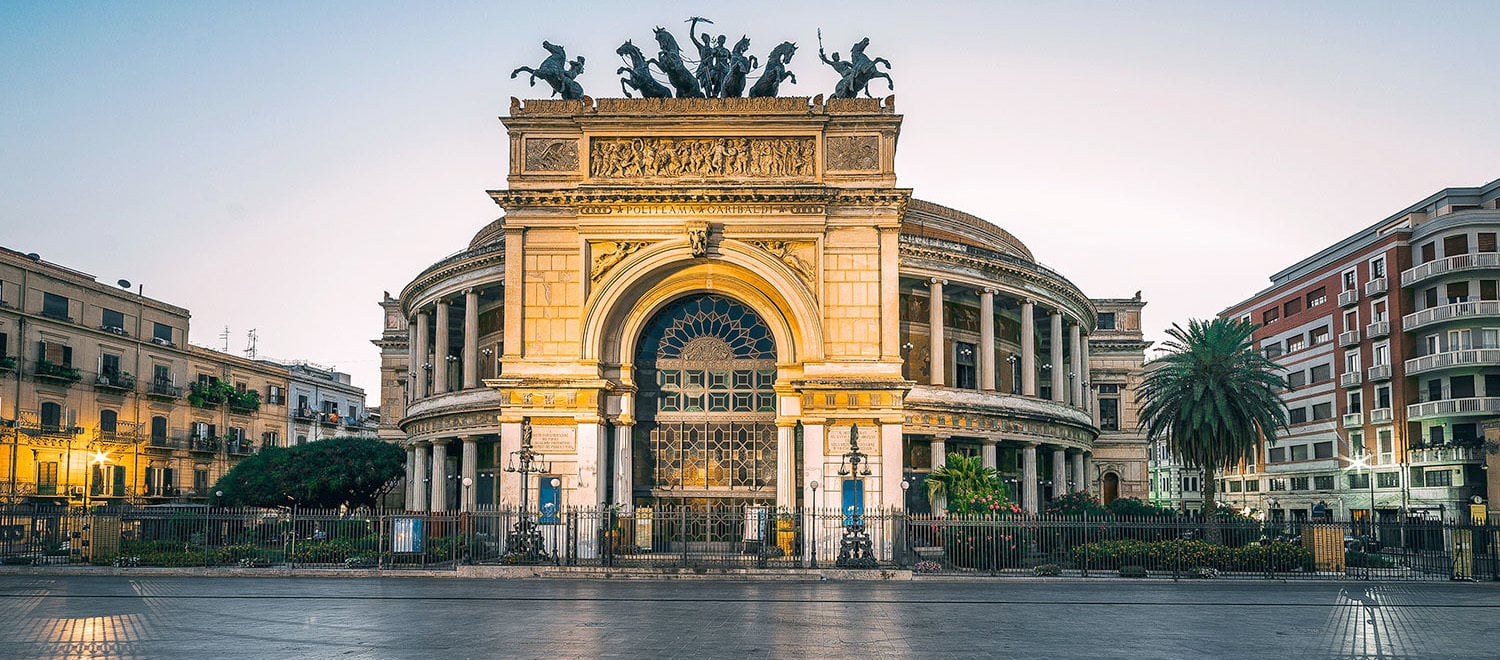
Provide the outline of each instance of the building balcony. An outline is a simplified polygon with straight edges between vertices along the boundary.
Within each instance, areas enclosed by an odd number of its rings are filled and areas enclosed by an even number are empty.
[[[1414,375],[1422,373],[1455,367],[1482,366],[1500,366],[1500,349],[1465,349],[1467,350],[1450,351],[1438,353],[1408,360],[1404,363],[1406,375]]]
[[[1480,447],[1443,446],[1415,449],[1410,452],[1409,462],[1414,465],[1444,463],[1481,463],[1486,459],[1484,450]]]
[[[1361,335],[1358,329],[1342,332],[1338,336],[1338,342],[1341,347],[1348,347],[1356,345],[1361,341]]]
[[[1358,428],[1363,426],[1364,422],[1364,414],[1361,412],[1343,414],[1342,421],[1344,428]]]
[[[1347,307],[1356,304],[1359,300],[1359,293],[1358,289],[1350,289],[1339,293],[1337,301],[1340,307]]]
[[[1408,331],[1449,321],[1500,317],[1500,301],[1464,301],[1430,308],[1403,316],[1403,328]]]
[[[231,439],[225,443],[225,448],[228,455],[235,456],[248,456],[255,454],[255,448],[253,443],[247,440],[239,439],[241,440]]]
[[[169,452],[183,446],[183,441],[179,439],[167,437],[151,437],[141,445],[145,449]]]
[[[1364,289],[1365,294],[1372,297],[1385,293],[1388,289],[1388,282],[1386,277],[1379,277],[1371,280],[1366,283]]]
[[[1386,364],[1384,365],[1376,365],[1368,368],[1367,373],[1368,380],[1372,382],[1377,382],[1385,380],[1390,380],[1391,376],[1391,365]]]
[[[1474,490],[1468,486],[1426,487],[1413,486],[1409,490],[1409,499],[1415,501],[1428,501],[1466,503]]]
[[[1365,329],[1365,335],[1370,339],[1375,339],[1386,336],[1390,334],[1390,322],[1382,320],[1368,324]]]
[[[1393,413],[1391,408],[1377,408],[1369,411],[1370,424],[1377,424],[1390,423],[1393,419]]]
[[[62,385],[70,385],[81,380],[81,372],[75,367],[43,361],[38,361],[34,371],[34,376],[39,380]]]
[[[134,390],[136,383],[135,377],[127,373],[101,373],[96,376],[94,384],[96,389],[113,393],[122,393]]]
[[[146,396],[159,400],[174,400],[181,397],[182,393],[182,388],[175,386],[168,382],[158,381],[160,382],[153,382],[150,387],[146,392]]]
[[[1484,270],[1500,270],[1500,253],[1478,253],[1453,256],[1419,265],[1401,272],[1401,286],[1405,287],[1435,277],[1450,273]]]
[[[17,367],[18,362],[16,356],[4,356],[0,358],[0,373],[9,373],[15,370]]]
[[[1360,371],[1353,371],[1340,374],[1340,386],[1344,388],[1352,388],[1361,386],[1363,381],[1363,373]]]
[[[1468,397],[1425,402],[1407,406],[1407,415],[1409,420],[1417,420],[1440,417],[1500,414],[1500,397]]]
[[[188,451],[203,453],[213,453],[219,451],[221,444],[220,438],[212,436],[203,437],[195,436],[189,438],[187,444]]]
[[[309,408],[300,408],[300,409],[292,411],[292,416],[295,421],[306,423],[312,422],[318,420],[319,414],[315,411]]]

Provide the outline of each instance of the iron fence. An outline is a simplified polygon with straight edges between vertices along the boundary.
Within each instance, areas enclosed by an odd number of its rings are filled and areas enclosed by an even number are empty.
[[[1361,522],[1279,523],[1239,519],[1218,522],[1192,517],[1073,517],[1051,516],[969,517],[911,515],[900,509],[867,510],[856,514],[832,509],[781,509],[758,505],[636,508],[592,507],[541,511],[506,508],[464,513],[428,513],[397,511],[224,508],[190,505],[72,507],[23,504],[0,506],[0,563],[19,565],[93,564],[118,566],[451,569],[467,564],[515,564],[565,567],[687,569],[906,568],[918,575],[1119,577],[1431,580],[1500,580],[1500,527],[1431,521],[1367,525]]]

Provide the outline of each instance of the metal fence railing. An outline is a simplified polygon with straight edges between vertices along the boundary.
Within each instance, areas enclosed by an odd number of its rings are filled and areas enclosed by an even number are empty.
[[[25,504],[0,506],[0,563],[15,565],[209,566],[315,568],[452,569],[465,564],[521,564],[600,568],[758,568],[906,568],[919,575],[1024,576],[1040,575],[1402,580],[1500,579],[1500,527],[1432,521],[1390,522],[1371,527],[1362,522],[1279,523],[1240,519],[1213,521],[1195,517],[1043,516],[962,517],[913,515],[898,509],[868,510],[855,514],[832,509],[780,509],[764,506],[620,508],[596,507],[527,512],[508,507],[467,513],[424,513],[400,511],[215,508],[198,505],[129,506],[84,508]]]

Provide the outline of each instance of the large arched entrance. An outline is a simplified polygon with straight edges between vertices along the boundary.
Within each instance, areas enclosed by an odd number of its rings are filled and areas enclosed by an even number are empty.
[[[775,410],[776,346],[770,330],[759,314],[737,301],[718,294],[696,294],[672,301],[657,312],[645,326],[635,354],[636,381],[639,385],[634,445],[635,503],[641,506],[677,505],[710,506],[774,503],[776,488],[776,443]]]

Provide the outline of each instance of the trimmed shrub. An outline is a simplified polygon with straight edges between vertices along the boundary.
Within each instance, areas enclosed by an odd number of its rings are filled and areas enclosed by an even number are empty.
[[[1119,574],[1121,577],[1132,578],[1143,578],[1148,576],[1148,570],[1142,566],[1130,565],[1119,568]]]
[[[1060,575],[1061,570],[1058,565],[1049,563],[1036,566],[1034,569],[1035,574],[1039,576],[1056,576]]]
[[[1175,566],[1182,570],[1208,568],[1224,571],[1262,571],[1287,572],[1306,568],[1312,561],[1311,551],[1303,546],[1284,542],[1245,545],[1237,547],[1211,544],[1204,541],[1175,539],[1151,542],[1128,539],[1119,539],[1079,545],[1070,549],[1070,556],[1075,563],[1086,567],[1107,569],[1135,565],[1154,570],[1170,570]]]

